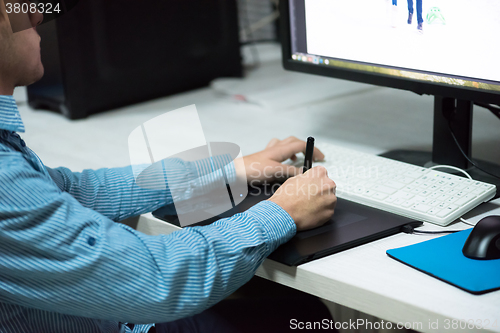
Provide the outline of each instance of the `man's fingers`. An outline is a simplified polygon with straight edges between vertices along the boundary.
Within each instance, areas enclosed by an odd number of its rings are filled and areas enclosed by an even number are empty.
[[[285,169],[287,173],[287,177],[293,177],[297,175],[302,174],[303,169],[302,168],[302,167],[289,166],[285,166],[286,169]]]
[[[288,144],[292,142],[302,141],[300,140],[294,136],[291,136],[281,141],[282,144]]]
[[[301,140],[296,139],[292,141],[287,144],[280,144],[279,147],[274,148],[280,150],[281,156],[282,161],[292,157],[294,155],[301,152],[301,153],[305,154],[306,150],[306,142]],[[325,156],[319,149],[315,147],[313,153],[313,161],[319,161],[324,160]]]
[[[335,195],[336,193],[336,185],[331,179],[327,178],[323,180],[322,179],[324,193],[331,193]]]
[[[276,138],[272,138],[274,139],[271,139],[269,143],[267,144],[266,148],[269,148],[275,146],[279,143],[280,143],[280,140]]]
[[[287,160],[287,159],[296,154],[301,152],[305,154],[306,143],[303,141],[298,140],[300,141],[297,141],[291,142],[285,145],[281,145],[278,147],[273,148],[278,150],[277,151],[281,160],[280,162]]]
[[[302,174],[302,167],[297,167],[289,165],[281,164],[279,164],[274,167],[273,171],[276,177],[276,178],[280,178],[284,177],[287,178]]]
[[[320,177],[329,175],[327,169],[323,166],[316,166],[307,171],[310,175]]]
[[[278,158],[280,162],[284,161],[289,158],[295,161],[295,155],[300,152],[305,154],[306,148],[306,142],[297,138],[293,136],[291,136],[283,140],[279,140],[275,138],[271,140],[267,146],[267,148],[274,147],[277,151],[279,148],[279,154],[281,155],[276,155],[275,158]],[[324,160],[325,156],[319,149],[315,147],[313,153],[313,161],[320,161]]]
[[[325,156],[319,149],[315,147],[314,149],[313,156],[313,161],[323,161],[325,157]]]
[[[294,136],[291,136],[281,141],[281,143],[282,145],[287,144],[299,142],[305,144],[307,143],[303,140],[301,140]],[[320,161],[324,160],[325,156],[324,155],[319,149],[315,147],[314,149],[313,156],[313,161]],[[305,147],[304,150],[302,151],[305,155]]]

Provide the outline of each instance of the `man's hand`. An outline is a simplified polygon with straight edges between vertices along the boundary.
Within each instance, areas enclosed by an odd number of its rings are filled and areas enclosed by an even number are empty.
[[[336,185],[327,175],[327,170],[323,167],[319,166],[313,168],[302,174],[289,179],[283,184],[279,188],[269,200],[281,206],[292,218],[296,224],[298,230],[304,230],[314,228],[322,225],[331,218],[334,212],[337,200],[335,193]]]
[[[272,139],[264,150],[254,154],[243,157],[247,179],[249,183],[253,184],[257,183],[261,183],[265,181],[270,182],[283,178],[285,179],[302,173],[302,168],[280,163],[290,158],[294,161],[297,159],[296,154],[301,152],[305,154],[306,146],[306,142],[292,136],[284,140]],[[324,155],[315,147],[313,155],[313,161],[324,160]]]

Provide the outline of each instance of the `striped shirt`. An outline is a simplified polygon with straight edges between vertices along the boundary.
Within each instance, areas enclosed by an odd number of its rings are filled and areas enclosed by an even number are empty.
[[[133,332],[146,332],[155,323],[171,321],[201,312],[226,297],[250,279],[258,267],[271,252],[294,235],[296,230],[293,220],[281,207],[269,201],[264,201],[245,212],[204,227],[189,227],[168,235],[151,236],[143,234],[117,221],[153,210],[172,202],[169,189],[155,190],[140,188],[135,183],[131,167],[91,170],[76,173],[64,168],[50,169],[30,150],[16,132],[25,132],[14,99],[10,96],[0,96],[0,332],[100,332],[132,332],[124,323],[136,323]],[[207,167],[215,161],[192,163],[175,160],[165,160],[164,164],[171,174],[177,175],[174,183],[179,185],[200,177],[199,171],[203,164]]]

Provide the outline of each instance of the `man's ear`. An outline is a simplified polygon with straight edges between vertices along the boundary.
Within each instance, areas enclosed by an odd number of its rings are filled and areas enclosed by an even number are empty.
[[[0,0],[0,42],[6,38],[8,34],[12,32],[8,19],[7,15],[5,11],[5,8],[3,0]]]
[[[6,13],[7,19],[10,24],[11,31],[14,33],[32,28],[33,27],[32,23],[30,19],[30,13],[24,10],[20,10],[20,8],[25,8],[21,6],[28,4],[25,0],[1,0],[4,4],[4,10]]]
[[[7,14],[4,0],[0,0],[0,39],[1,39],[5,38],[8,34],[12,34],[12,28],[10,24],[10,21]]]
[[[3,0],[0,0],[0,24],[3,24],[5,22],[6,18],[6,14],[4,2]]]

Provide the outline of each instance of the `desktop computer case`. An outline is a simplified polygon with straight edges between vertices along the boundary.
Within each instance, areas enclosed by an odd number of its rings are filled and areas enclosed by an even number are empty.
[[[99,112],[208,85],[216,77],[240,77],[242,72],[236,0],[171,0],[167,1],[149,0],[138,1],[124,0],[85,0],[79,2],[72,10],[57,19],[41,25],[38,30],[42,38],[42,58],[45,68],[45,76],[38,82],[28,87],[28,100],[31,107],[57,111],[72,119],[78,119]]]

